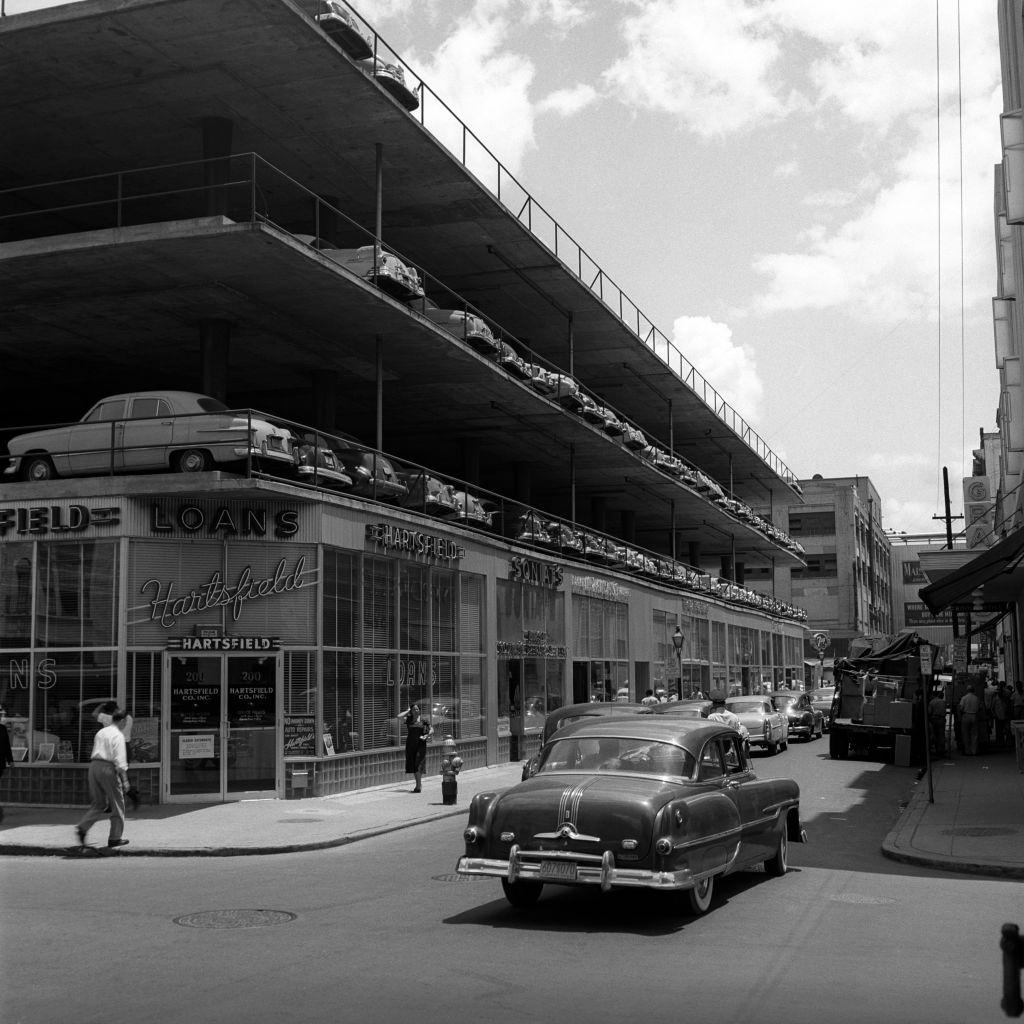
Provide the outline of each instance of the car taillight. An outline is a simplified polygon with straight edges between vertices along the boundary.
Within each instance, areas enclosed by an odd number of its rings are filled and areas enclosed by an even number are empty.
[[[770,725],[769,721],[765,718],[763,726],[763,732],[766,737],[770,734]]]

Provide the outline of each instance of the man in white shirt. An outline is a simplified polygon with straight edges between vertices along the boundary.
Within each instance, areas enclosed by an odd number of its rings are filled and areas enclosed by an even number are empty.
[[[94,739],[88,777],[91,805],[76,826],[76,835],[80,846],[86,846],[86,836],[91,826],[106,814],[109,805],[110,829],[107,847],[119,847],[127,844],[128,840],[123,838],[125,818],[124,791],[127,787],[127,751],[124,733],[126,714],[121,711],[116,711],[111,715],[112,721],[98,731]]]

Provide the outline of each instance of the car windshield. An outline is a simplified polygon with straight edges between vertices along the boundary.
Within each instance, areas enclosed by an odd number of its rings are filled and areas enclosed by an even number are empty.
[[[687,777],[692,775],[694,764],[693,756],[681,747],[668,742],[648,741],[635,738],[607,736],[579,738],[570,737],[554,740],[541,752],[537,774],[574,770],[602,773],[632,772]]]
[[[729,702],[726,709],[735,713],[754,712],[758,712],[764,710],[764,705],[763,701],[756,700],[743,701]]]

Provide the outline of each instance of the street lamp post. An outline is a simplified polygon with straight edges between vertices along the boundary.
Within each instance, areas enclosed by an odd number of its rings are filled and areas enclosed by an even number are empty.
[[[678,665],[678,669],[677,698],[683,699],[682,684],[682,651],[684,640],[684,636],[679,626],[677,626],[672,636],[672,642],[676,652]]]

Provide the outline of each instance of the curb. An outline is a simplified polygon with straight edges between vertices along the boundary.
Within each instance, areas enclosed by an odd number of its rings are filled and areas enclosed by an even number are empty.
[[[338,847],[433,821],[456,817],[467,813],[467,807],[461,806],[450,810],[440,811],[412,820],[393,822],[386,825],[370,827],[331,839],[310,842],[260,847],[209,847],[123,850],[113,854],[101,854],[122,858],[160,857],[164,858],[262,856],[320,850]],[[0,856],[46,856],[78,859],[81,855],[71,851],[74,847],[61,847],[6,844],[0,844]],[[102,847],[91,847],[98,851]]]

